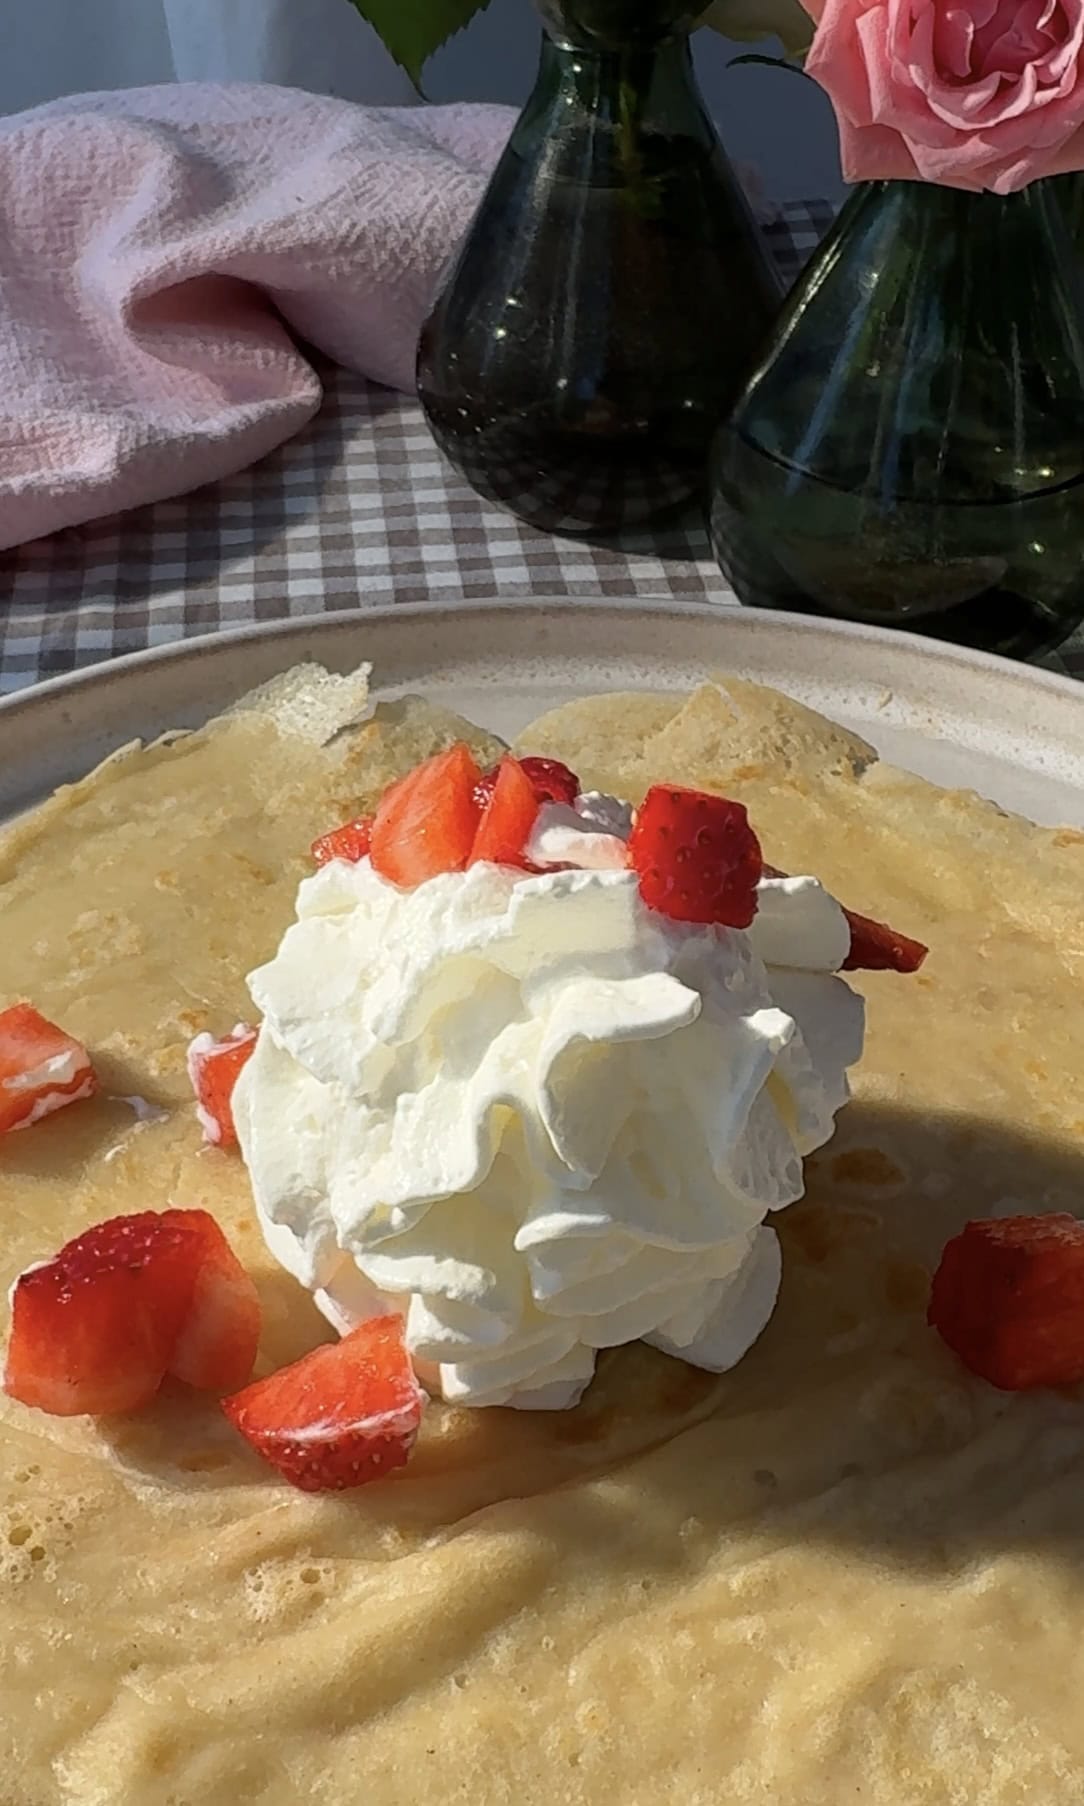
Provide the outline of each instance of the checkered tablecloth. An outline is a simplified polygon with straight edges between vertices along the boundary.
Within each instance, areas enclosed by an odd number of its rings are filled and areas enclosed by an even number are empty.
[[[322,409],[306,430],[252,468],[189,494],[52,536],[0,555],[0,693],[121,654],[236,625],[388,604],[565,595],[707,600],[739,606],[718,572],[699,516],[599,544],[548,535],[483,502],[439,456],[416,401],[328,366]],[[789,203],[783,216],[764,229],[785,276],[793,277],[831,220],[828,202]],[[1084,635],[1061,652],[1062,667],[1084,677]]]

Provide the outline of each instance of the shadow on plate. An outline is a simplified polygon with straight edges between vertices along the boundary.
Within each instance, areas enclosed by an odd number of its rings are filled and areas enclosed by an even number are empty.
[[[487,1507],[575,1488],[574,1535],[606,1559],[623,1544],[623,1523],[654,1524],[650,1560],[663,1571],[685,1560],[683,1525],[718,1543],[750,1525],[770,1541],[811,1538],[848,1546],[857,1558],[947,1573],[986,1553],[1056,1544],[1075,1559],[1080,1549],[1079,1462],[1084,1449],[1084,1402],[1074,1393],[1004,1394],[967,1374],[925,1322],[929,1278],[943,1243],[970,1216],[1073,1208],[1084,1191],[1084,1159],[1063,1147],[977,1120],[945,1116],[921,1121],[894,1109],[855,1103],[831,1146],[809,1164],[808,1197],[780,1218],[786,1276],[777,1314],[756,1346],[733,1373],[714,1377],[638,1345],[601,1355],[596,1380],[577,1411],[550,1414],[432,1407],[412,1464],[387,1483],[335,1499],[334,1510],[407,1539],[454,1532]],[[147,1413],[102,1430],[121,1466],[143,1470],[168,1487],[263,1488],[275,1478],[229,1431],[212,1403],[174,1394]],[[328,1333],[307,1299],[284,1274],[275,1278],[276,1359],[293,1358]]]

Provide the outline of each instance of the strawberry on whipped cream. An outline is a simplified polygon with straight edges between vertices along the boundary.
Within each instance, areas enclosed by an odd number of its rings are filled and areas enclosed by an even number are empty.
[[[761,879],[749,928],[674,918],[647,903],[627,852],[634,812],[617,798],[591,794],[540,803],[519,869],[483,859],[403,887],[362,858],[333,857],[299,887],[296,918],[274,958],[248,980],[263,1026],[232,1097],[233,1116],[268,1245],[342,1333],[390,1306],[403,1312],[408,1352],[449,1402],[554,1409],[574,1405],[591,1379],[598,1350],[640,1338],[712,1372],[734,1366],[765,1327],[777,1299],[781,1254],[770,1216],[802,1195],[802,1157],[829,1140],[863,1041],[863,1002],[837,974],[852,946],[847,915],[813,877]]]

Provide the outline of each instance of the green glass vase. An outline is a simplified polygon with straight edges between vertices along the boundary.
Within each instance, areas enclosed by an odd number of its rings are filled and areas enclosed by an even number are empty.
[[[1084,175],[1076,174],[1057,178],[1057,185],[1063,210],[1071,236],[1079,251],[1084,253]]]
[[[1084,617],[1084,290],[1059,183],[1044,181],[1008,198],[903,182],[874,184],[856,191],[790,297],[764,354],[716,439],[712,457],[711,537],[721,567],[744,602],[901,627],[1018,657],[1056,646]]]
[[[701,7],[686,0],[540,0],[544,35],[538,80],[422,332],[417,369],[419,394],[439,447],[480,493],[537,526],[570,533],[607,532],[647,522],[704,494],[709,443],[780,303],[759,230],[731,171],[694,79],[688,33]]]

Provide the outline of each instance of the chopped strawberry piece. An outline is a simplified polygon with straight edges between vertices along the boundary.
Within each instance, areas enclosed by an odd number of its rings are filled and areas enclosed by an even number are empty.
[[[12,1296],[12,1321],[3,1389],[21,1402],[55,1415],[108,1415],[137,1409],[155,1396],[167,1372],[209,1389],[227,1389],[252,1372],[261,1318],[255,1290],[213,1218],[201,1209],[138,1213],[97,1224],[64,1246],[51,1260],[26,1270],[17,1280]]]
[[[317,865],[321,866],[337,859],[351,864],[359,862],[369,854],[373,817],[367,816],[355,819],[319,837],[311,844],[311,854]]]
[[[580,779],[563,762],[538,756],[526,756],[520,760],[521,767],[530,779],[539,801],[572,805],[581,792]]]
[[[475,784],[472,793],[479,810],[484,810],[492,797],[496,784],[499,765],[494,765],[482,773]]]
[[[458,743],[429,759],[388,789],[380,800],[372,826],[370,852],[373,868],[393,882],[411,888],[440,873],[462,870],[468,862],[481,809],[473,794],[481,773],[466,744]]]
[[[0,1011],[0,1132],[27,1127],[60,1108],[93,1094],[98,1088],[97,1078],[85,1047],[25,1002]]]
[[[298,1361],[222,1401],[223,1410],[244,1438],[292,1484],[305,1491],[345,1490],[378,1479],[407,1462],[418,1433],[425,1401],[404,1346],[402,1318],[393,1313],[365,1321],[336,1344],[321,1345]]]
[[[540,804],[548,802],[572,805],[581,793],[580,781],[568,766],[559,761],[536,756],[528,756],[517,761],[531,782],[537,800]],[[484,772],[475,786],[474,795],[480,807],[485,808],[493,794],[500,768],[499,763]]]
[[[851,947],[842,970],[891,970],[906,974],[913,973],[921,967],[929,951],[926,945],[899,933],[884,923],[845,909],[845,914],[851,929]]]
[[[921,967],[930,949],[923,943],[900,934],[884,923],[845,908],[843,912],[851,929],[851,946],[841,970],[892,970],[902,973],[912,973]],[[784,878],[788,874],[765,864],[763,878]]]
[[[239,1023],[228,1037],[218,1042],[206,1031],[190,1043],[187,1055],[188,1073],[197,1101],[197,1114],[206,1142],[223,1148],[237,1146],[237,1137],[232,1112],[232,1094],[239,1075],[255,1048],[258,1030]]]
[[[218,1223],[205,1211],[173,1209],[162,1213],[155,1221],[173,1226],[182,1224],[201,1245],[187,1310],[169,1356],[168,1370],[171,1375],[196,1389],[229,1392],[245,1384],[252,1372],[261,1330],[261,1308],[256,1285],[233,1251]]]
[[[737,928],[749,927],[757,908],[757,886],[762,873],[761,848],[742,804],[693,789],[658,785],[651,788],[638,812],[628,844],[630,863],[639,874],[641,895],[648,904],[675,919],[698,922],[714,922]]]
[[[145,1212],[96,1225],[64,1246],[51,1260],[25,1271],[16,1282],[12,1298],[12,1323],[4,1380],[5,1391],[22,1402],[55,1415],[110,1414],[134,1409],[150,1401],[160,1386],[190,1296],[193,1270],[190,1239],[181,1228],[161,1227],[155,1213]]]
[[[506,756],[498,765],[493,792],[483,811],[474,839],[470,857],[471,864],[483,861],[530,870],[534,869],[524,856],[524,849],[538,814],[540,804],[533,783],[521,764],[514,757]]]
[[[946,1245],[932,1283],[927,1320],[971,1371],[1005,1391],[1069,1385],[1084,1379],[1084,1226],[1069,1214],[971,1221]]]

